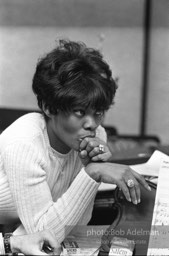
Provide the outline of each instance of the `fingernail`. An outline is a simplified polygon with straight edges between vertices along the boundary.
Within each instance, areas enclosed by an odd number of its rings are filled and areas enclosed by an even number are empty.
[[[137,205],[137,200],[135,200],[134,203],[135,204]]]
[[[148,185],[148,190],[151,191],[151,187],[149,186]]]
[[[138,203],[142,202],[140,201],[142,200],[138,199]]]
[[[129,198],[128,201],[131,202],[131,198]]]

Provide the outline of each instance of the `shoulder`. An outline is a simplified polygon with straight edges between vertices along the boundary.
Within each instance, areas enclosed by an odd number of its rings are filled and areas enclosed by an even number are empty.
[[[3,146],[8,145],[17,141],[32,141],[41,134],[43,135],[44,132],[43,131],[45,128],[45,121],[42,114],[38,113],[29,113],[19,118],[13,123],[5,130],[4,130],[0,136],[0,145]]]

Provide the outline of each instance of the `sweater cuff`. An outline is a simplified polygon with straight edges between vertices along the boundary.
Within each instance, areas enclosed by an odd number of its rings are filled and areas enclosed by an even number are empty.
[[[5,255],[4,241],[3,238],[2,233],[0,233],[0,255]]]

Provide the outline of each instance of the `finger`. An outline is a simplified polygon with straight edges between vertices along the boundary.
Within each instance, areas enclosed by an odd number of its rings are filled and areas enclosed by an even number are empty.
[[[86,149],[88,152],[95,147],[99,146],[100,143],[104,144],[100,141],[101,140],[96,137],[92,138],[94,137],[87,137],[85,138],[84,138],[80,144],[79,149],[80,147],[80,150]]]
[[[100,154],[99,147],[94,147],[93,150],[92,149],[89,153],[89,155],[91,158]]]
[[[97,161],[101,161],[105,162],[108,161],[109,157],[110,159],[110,153],[109,152],[105,153],[99,154],[91,158],[92,161],[96,162]]]
[[[83,165],[86,166],[90,161],[90,157],[88,155],[86,150],[84,150],[80,152],[79,155],[80,158]]]
[[[93,157],[100,154],[101,155],[105,155],[107,160],[107,155],[109,158],[111,154],[108,148],[108,146],[107,148],[104,144],[104,151],[100,151],[99,146],[92,148],[94,149],[90,151],[89,154],[90,157]]]
[[[129,190],[131,199],[133,204],[138,204],[140,201],[140,187],[138,183],[134,177],[132,176],[127,176],[129,177],[125,178],[125,182]],[[134,186],[133,187],[129,187],[128,185],[128,181],[131,180],[134,182]]]
[[[52,256],[53,255],[57,255],[55,256],[60,255],[61,255],[62,250],[61,246],[59,247],[54,249]]]
[[[87,145],[91,142],[95,143],[96,144],[93,144],[97,146],[99,143],[96,139],[96,138],[91,137],[93,138],[88,137],[84,138],[81,142],[79,147],[80,149],[81,150],[86,149]]]
[[[140,202],[140,198],[137,198],[137,193],[135,187],[135,186],[131,188],[129,188],[129,189],[131,200],[133,204],[137,204],[138,202],[139,200]]]
[[[84,159],[85,158],[88,156],[88,152],[86,150],[82,150],[79,154],[80,158]]]
[[[123,193],[127,201],[131,202],[131,198],[130,195],[129,190],[125,182],[123,181],[119,181],[117,185],[119,186]]]
[[[151,188],[145,180],[144,177],[133,170],[131,169],[132,172],[135,177],[139,183],[143,186],[148,190],[151,191]]]
[[[79,148],[80,151],[86,148],[88,142],[88,138],[84,138],[81,142]]]
[[[97,141],[92,140],[88,141],[88,142],[86,146],[86,151],[87,149],[88,153],[93,150],[93,149],[98,147],[99,145],[99,143]]]
[[[53,248],[51,248],[48,246],[44,245],[42,249],[42,252],[46,254],[50,254],[53,253]]]
[[[139,183],[138,184],[137,180],[134,181],[135,184],[134,189],[135,189],[135,193],[137,201],[136,204],[141,202],[141,193]]]
[[[38,251],[38,249],[36,253],[34,250],[32,254],[30,251],[30,255],[48,255],[48,253],[46,253],[43,251]]]
[[[91,158],[91,161],[96,162],[103,161],[102,156],[100,153],[99,155],[97,155]]]
[[[45,244],[51,245],[49,246],[52,248],[58,248],[59,247],[59,243],[57,241],[53,232],[49,231],[46,232],[46,231],[42,233],[42,239],[44,239]]]

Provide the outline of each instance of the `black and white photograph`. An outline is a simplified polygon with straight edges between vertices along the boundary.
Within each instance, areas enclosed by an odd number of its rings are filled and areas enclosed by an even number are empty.
[[[156,256],[169,255],[169,92],[169,0],[0,0],[0,255],[35,255],[90,256],[139,255]]]

